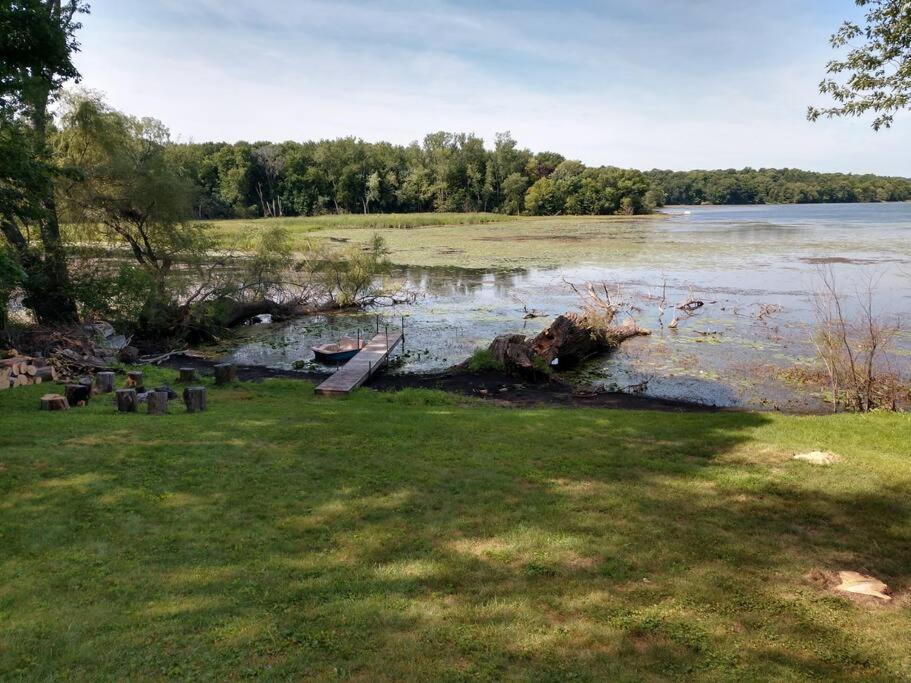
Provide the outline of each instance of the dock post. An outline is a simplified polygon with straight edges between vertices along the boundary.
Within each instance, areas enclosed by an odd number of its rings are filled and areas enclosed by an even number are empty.
[[[379,331],[379,322],[380,316],[378,315],[376,315],[376,332],[378,335]]]
[[[401,329],[402,343],[402,347],[401,351],[403,355],[405,352],[405,342],[404,319],[404,315],[402,315],[401,318]]]
[[[387,353],[389,350],[389,345],[388,328],[388,324],[386,324],[384,330],[385,328],[385,335],[386,347]]]

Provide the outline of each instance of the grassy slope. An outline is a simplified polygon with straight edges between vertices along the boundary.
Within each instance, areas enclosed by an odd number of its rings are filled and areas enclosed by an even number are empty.
[[[458,404],[455,398],[418,392],[379,396],[367,391],[346,401],[315,400],[307,384],[278,381],[214,390],[206,414],[118,415],[106,399],[67,413],[43,414],[35,410],[40,386],[0,394],[0,677],[99,679],[103,678],[244,676],[261,673],[283,678],[423,679],[654,680],[690,674],[705,679],[834,678],[911,678],[911,611],[904,597],[888,608],[858,604],[825,591],[804,577],[815,568],[872,571],[901,592],[911,589],[911,424],[907,414],[802,418],[754,414],[696,415],[549,409],[513,410]],[[836,468],[818,468],[788,460],[795,449],[832,448],[846,457]]]

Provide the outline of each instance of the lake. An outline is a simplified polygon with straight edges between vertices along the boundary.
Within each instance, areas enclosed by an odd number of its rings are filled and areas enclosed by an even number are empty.
[[[579,298],[566,283],[602,283],[634,307],[633,316],[653,335],[628,341],[618,352],[596,358],[570,375],[576,383],[724,406],[816,411],[825,408],[818,389],[802,385],[788,369],[813,367],[814,293],[820,289],[820,268],[832,268],[840,288],[849,298],[875,280],[877,305],[886,316],[911,311],[911,203],[894,204],[787,205],[719,207],[670,207],[660,215],[625,219],[590,217],[523,219],[494,224],[380,230],[390,246],[394,280],[417,294],[415,303],[358,314],[321,315],[285,324],[253,327],[233,355],[238,362],[288,368],[296,361],[311,358],[310,346],[348,334],[368,334],[378,323],[398,327],[403,316],[406,328],[406,356],[394,372],[429,372],[455,365],[499,334],[514,332],[535,334],[555,315],[578,308]],[[707,305],[669,330],[670,310],[659,316],[659,302],[663,295],[671,305],[695,297]],[[911,339],[906,331],[899,339],[892,361],[906,369],[911,355]],[[325,230],[326,236],[365,241],[373,230]],[[524,321],[526,309],[546,316]]]

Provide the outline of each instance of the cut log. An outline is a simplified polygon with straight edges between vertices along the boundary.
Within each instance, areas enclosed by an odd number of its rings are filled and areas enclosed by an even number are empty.
[[[168,406],[169,394],[165,391],[153,391],[148,393],[147,397],[148,411],[148,415],[162,415],[168,413]]]
[[[37,366],[31,363],[29,363],[22,365],[21,363],[20,367],[24,370],[23,374],[27,374],[29,376],[34,377],[37,373],[38,369]]]
[[[81,383],[78,384],[67,384],[65,390],[67,402],[72,406],[82,406],[87,405],[91,398],[91,387]]]
[[[56,411],[69,410],[70,406],[66,397],[58,394],[46,394],[40,398],[40,410],[51,411]]]
[[[24,386],[28,386],[32,384],[31,379],[27,375],[23,374],[18,374],[15,379],[15,386],[19,387]]]
[[[121,389],[115,391],[115,398],[118,412],[136,412],[138,403],[136,390],[133,388]]]
[[[160,392],[164,392],[168,394],[169,400],[173,400],[178,398],[178,394],[168,385],[160,385],[162,386],[155,387],[152,391]]]
[[[178,383],[188,384],[196,381],[196,372],[195,368],[191,367],[180,367],[179,370],[179,374]]]
[[[55,369],[51,366],[43,366],[37,368],[35,376],[36,379],[41,379],[47,381],[52,381],[56,379],[56,373]]]
[[[214,366],[215,382],[216,385],[223,385],[235,381],[236,377],[236,366],[232,363],[222,363]]]
[[[143,387],[143,371],[129,371],[127,374],[127,382],[126,380],[127,387]]]
[[[95,378],[96,388],[99,393],[110,393],[114,391],[115,383],[115,372],[104,371],[96,373]]]
[[[194,387],[186,387],[183,392],[183,399],[188,412],[192,413],[205,411],[207,406],[206,403],[206,388],[201,386]]]

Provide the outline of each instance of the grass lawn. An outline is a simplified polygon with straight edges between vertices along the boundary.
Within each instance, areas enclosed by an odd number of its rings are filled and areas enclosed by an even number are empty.
[[[189,415],[174,403],[171,416],[117,415],[107,397],[66,413],[40,413],[36,405],[45,385],[0,392],[0,679],[102,679],[251,677],[381,680],[628,680],[911,679],[911,415],[794,417],[766,414],[679,414],[557,409],[501,409],[430,392],[360,393],[347,400],[316,399],[304,382],[271,381],[210,390],[208,413]],[[887,606],[841,598],[809,576],[842,568],[874,573],[897,592]],[[827,469],[789,460],[795,450],[836,450],[844,461]]]

